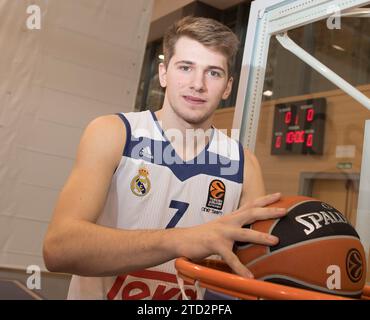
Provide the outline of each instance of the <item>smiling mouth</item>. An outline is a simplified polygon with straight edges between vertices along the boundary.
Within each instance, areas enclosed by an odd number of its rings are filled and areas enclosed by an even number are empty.
[[[191,96],[183,96],[183,97],[188,103],[193,104],[202,104],[206,102],[206,100],[199,98]]]

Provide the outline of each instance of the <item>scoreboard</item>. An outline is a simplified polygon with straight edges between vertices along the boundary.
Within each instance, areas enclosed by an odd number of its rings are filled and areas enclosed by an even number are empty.
[[[271,155],[296,154],[312,154],[323,155],[323,144],[325,127],[326,111],[326,98],[318,98],[275,105],[272,138]]]

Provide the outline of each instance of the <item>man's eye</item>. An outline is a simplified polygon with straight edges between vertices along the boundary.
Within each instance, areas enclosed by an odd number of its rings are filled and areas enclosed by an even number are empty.
[[[209,73],[212,77],[221,77],[221,76],[220,72],[214,71],[215,70],[210,70]]]
[[[190,71],[190,67],[188,66],[180,66],[179,69],[183,71]]]

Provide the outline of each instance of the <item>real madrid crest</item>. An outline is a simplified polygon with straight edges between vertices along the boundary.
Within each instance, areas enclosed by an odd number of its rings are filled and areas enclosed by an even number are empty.
[[[131,182],[131,189],[133,193],[137,196],[144,196],[149,193],[151,185],[150,181],[148,177],[149,173],[148,169],[146,167],[142,167],[138,170],[139,174],[134,177]]]

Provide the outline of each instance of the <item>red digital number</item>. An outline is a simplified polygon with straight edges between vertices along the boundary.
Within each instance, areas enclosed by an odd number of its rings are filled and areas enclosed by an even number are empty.
[[[295,143],[304,143],[304,131],[302,130],[300,131],[296,131],[295,133],[295,137],[294,139]]]
[[[314,109],[312,108],[308,109],[307,108],[306,116],[306,120],[309,122],[313,121],[314,117]]]
[[[291,122],[292,113],[293,112],[290,111],[286,112],[285,117],[285,123],[288,124]]]
[[[286,138],[286,144],[290,144],[294,143],[294,137],[295,133],[292,131],[291,131],[287,133]]]
[[[277,136],[276,139],[275,144],[275,148],[277,148],[277,149],[281,147],[281,139],[282,137],[281,136]]]
[[[286,138],[286,143],[289,144],[295,144],[304,143],[305,139],[305,134],[303,130],[299,130],[301,131],[291,131],[287,133]]]
[[[308,134],[306,144],[307,147],[312,147],[313,145],[313,134],[311,133],[312,134]]]

